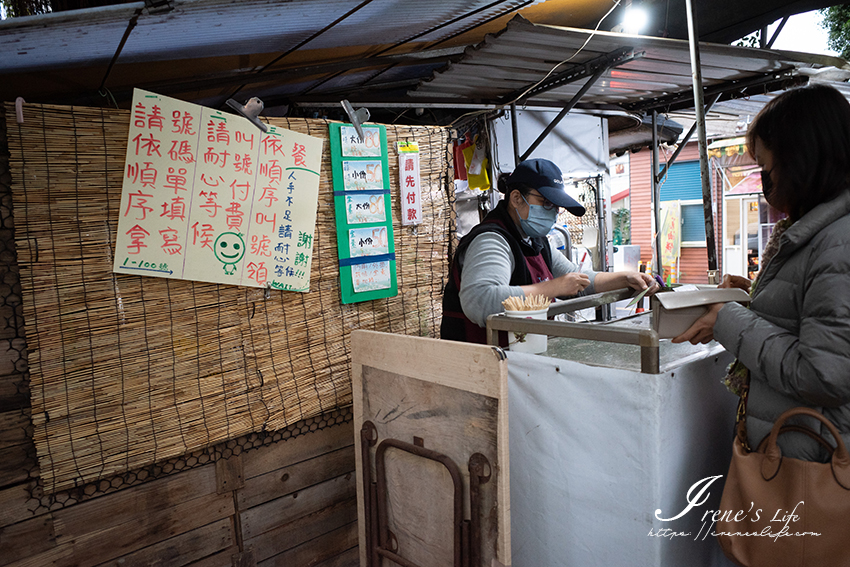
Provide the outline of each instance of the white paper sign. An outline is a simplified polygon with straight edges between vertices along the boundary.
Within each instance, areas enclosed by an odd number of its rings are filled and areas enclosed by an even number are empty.
[[[401,225],[416,225],[422,223],[422,213],[420,179],[420,168],[418,144],[410,142],[398,142],[399,156],[399,178],[401,201]]]
[[[305,292],[309,290],[323,140],[273,126],[265,133],[245,118],[137,89],[134,95],[113,271],[117,272]]]

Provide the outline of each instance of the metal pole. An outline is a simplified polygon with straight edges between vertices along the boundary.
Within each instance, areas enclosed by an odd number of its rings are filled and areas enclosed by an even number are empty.
[[[773,35],[764,47],[766,49],[770,49],[780,33],[789,19],[789,16],[785,16],[781,21],[776,30],[775,30]],[[764,33],[766,37],[767,32],[767,28],[764,28]]]
[[[597,244],[600,256],[600,271],[607,272],[609,267],[607,255],[608,249],[607,229],[604,208],[605,208],[604,197],[602,193],[602,176],[597,174],[595,191],[596,195],[596,206],[598,230]],[[602,305],[601,312],[602,320],[607,321],[611,319],[611,311],[610,304]]]
[[[530,155],[548,135],[562,120],[579,101],[584,95],[608,69],[608,67],[602,67],[591,77],[587,81],[579,90],[567,104],[551,122],[531,145],[521,156],[521,160],[527,159]]]
[[[699,144],[700,166],[704,212],[706,244],[708,260],[708,283],[719,283],[718,278],[712,199],[707,152],[707,146],[705,126],[705,108],[701,72],[696,16],[692,4],[692,0],[685,0],[687,16],[695,109],[695,115],[697,122],[697,131]]]
[[[608,267],[607,252],[607,229],[604,208],[605,208],[604,197],[602,193],[602,176],[597,174],[596,181],[596,197],[597,219],[599,229],[598,240],[598,244],[600,252],[600,271],[607,271]]]
[[[512,102],[510,106],[511,112],[511,123],[514,161],[514,169],[520,162],[518,131],[518,116],[515,102]]]
[[[655,227],[655,252],[653,269],[654,273],[663,277],[663,266],[661,260],[661,251],[660,198],[660,194],[658,182],[659,158],[658,152],[657,111],[653,109],[652,114],[652,161],[651,168],[652,186],[651,184]]]
[[[667,159],[663,170],[658,173],[657,177],[659,181],[665,176],[667,171],[673,164],[684,149],[695,131],[697,126],[697,122],[694,122],[684,137],[680,139],[678,146],[672,156]],[[706,113],[708,113],[717,101],[721,95],[718,93],[713,95],[706,106]]]

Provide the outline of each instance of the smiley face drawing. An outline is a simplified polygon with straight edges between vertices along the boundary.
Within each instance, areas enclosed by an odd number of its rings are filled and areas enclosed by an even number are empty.
[[[245,245],[241,235],[237,233],[230,232],[226,232],[219,235],[214,244],[214,252],[217,259],[224,264],[224,270],[226,275],[233,275],[236,271],[236,264],[243,258],[245,251]]]

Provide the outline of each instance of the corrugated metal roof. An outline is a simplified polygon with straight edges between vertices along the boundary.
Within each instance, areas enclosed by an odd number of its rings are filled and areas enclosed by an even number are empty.
[[[618,105],[625,108],[640,109],[648,100],[675,103],[677,92],[688,98],[693,90],[688,42],[679,40],[538,25],[516,16],[502,33],[490,36],[473,48],[468,48],[461,60],[437,72],[410,93],[414,98],[473,99],[494,103],[505,103],[545,78],[550,71],[556,74],[581,71],[583,66],[624,48],[632,50],[634,58],[605,71],[581,99],[585,105]],[[802,68],[816,69],[832,65],[847,68],[847,63],[838,58],[805,56],[798,59],[794,53],[701,43],[700,52],[704,88],[727,88],[744,81],[771,80],[799,75]],[[587,80],[583,79],[566,83],[523,99],[524,104],[561,105],[573,98]]]
[[[94,9],[17,18],[0,21],[0,53],[4,54],[0,66],[5,71],[54,68],[65,65],[75,66],[90,61],[109,61],[122,37],[134,12],[144,6],[144,1],[133,4],[125,4]]]
[[[498,105],[538,82],[560,61],[573,57],[553,73],[574,72],[615,51],[632,48],[636,57],[607,71],[582,100],[583,106],[614,105],[632,112],[660,98],[660,110],[686,108],[691,87],[689,52],[685,41],[533,24],[519,17],[502,32],[484,37],[484,30],[496,30],[518,8],[549,22],[591,26],[611,5],[594,0],[432,0],[425,2],[385,0],[172,0],[172,11],[151,14],[142,2],[0,21],[0,99],[26,98],[29,102],[98,105],[114,99],[126,105],[135,86],[218,108],[230,97],[260,96],[268,106],[337,104],[340,98],[379,104],[458,103],[458,108],[477,103]],[[711,87],[785,72],[787,76],[814,73],[830,65],[847,68],[841,59],[702,44],[703,81]],[[535,94],[525,104],[557,107],[570,100],[586,80],[575,80]],[[756,112],[761,102],[753,98],[748,102],[719,102],[715,108],[728,114]],[[110,64],[133,16],[139,18],[113,68]],[[782,0],[765,0],[758,10],[774,9]]]
[[[121,63],[164,61],[178,59],[284,52],[295,47],[319,30],[347,14],[333,29],[333,33],[323,33],[310,42],[309,49],[339,49],[354,46],[391,45],[409,40],[415,36],[419,42],[439,41],[498,14],[542,1],[512,0],[441,0],[437,2],[412,2],[399,0],[296,0],[172,0],[173,10],[165,13],[148,14],[143,2],[0,21],[0,51],[12,55],[0,63],[5,71],[17,69],[47,69],[110,61],[131,18],[138,9],[142,12],[121,54]]]
[[[708,138],[730,138],[744,135],[750,122],[767,103],[782,91],[776,91],[750,95],[745,97],[734,98],[716,103],[706,117],[707,131]],[[847,82],[850,78],[850,69],[841,69],[833,67],[819,67],[815,63],[810,67],[803,67],[796,70],[800,75],[808,76],[810,84],[818,83],[825,84],[835,88],[850,101],[850,86]],[[693,111],[670,113],[669,117],[682,125],[686,131],[694,122]],[[801,59],[811,58],[809,54],[789,54]]]

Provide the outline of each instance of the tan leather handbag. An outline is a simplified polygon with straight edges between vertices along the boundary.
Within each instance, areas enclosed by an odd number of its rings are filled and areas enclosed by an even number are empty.
[[[808,567],[812,566],[850,567],[850,456],[836,427],[820,413],[809,408],[800,407],[787,410],[777,419],[769,435],[754,452],[746,452],[738,436],[734,441],[732,459],[723,492],[714,531],[726,556],[738,565],[745,567]],[[777,440],[778,436],[789,431],[807,434],[825,446],[832,454],[831,461],[826,463],[811,462],[782,456]],[[784,423],[793,416],[810,416],[822,422],[838,444],[834,449],[816,432],[804,426]]]

